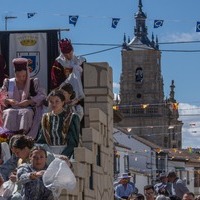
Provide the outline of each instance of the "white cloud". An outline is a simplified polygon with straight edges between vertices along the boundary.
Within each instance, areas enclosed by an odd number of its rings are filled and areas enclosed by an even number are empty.
[[[115,82],[113,82],[113,88],[115,89],[119,89],[120,88],[120,84]]]
[[[162,38],[163,41],[176,42],[181,42],[185,41],[183,42],[190,41],[199,40],[199,36],[200,34],[198,33],[194,33],[194,32],[192,33],[174,33],[166,36]]]
[[[179,106],[179,111],[180,119],[184,124],[182,130],[182,140],[183,148],[190,147],[200,147],[200,107],[195,105],[192,105],[184,103],[180,103]]]

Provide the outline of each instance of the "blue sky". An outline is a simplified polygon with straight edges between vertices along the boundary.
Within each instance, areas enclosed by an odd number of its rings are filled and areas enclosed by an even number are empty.
[[[159,44],[162,51],[162,72],[164,80],[164,88],[165,96],[169,96],[171,80],[175,80],[175,98],[180,103],[180,118],[185,120],[183,139],[183,147],[192,146],[196,147],[200,145],[200,141],[197,140],[200,133],[191,131],[190,123],[196,121],[196,127],[198,130],[198,115],[193,115],[194,112],[199,112],[200,102],[200,94],[199,90],[200,82],[199,52],[191,52],[193,50],[200,50],[200,43],[196,42],[192,43],[175,43],[177,42],[200,41],[200,34],[196,32],[196,22],[200,21],[199,14],[200,0],[142,0],[143,6],[143,10],[147,15],[146,25],[148,26],[149,39],[153,33],[158,36]],[[138,0],[75,0],[71,1],[65,0],[20,0],[16,1],[8,0],[1,3],[0,11],[1,15],[0,22],[0,30],[5,30],[5,16],[15,16],[18,18],[7,20],[7,30],[26,30],[49,29],[63,29],[70,28],[68,32],[62,32],[62,37],[66,37],[71,39],[72,43],[95,44],[112,44],[121,45],[123,41],[123,37],[124,33],[132,39],[134,35],[134,28],[135,24],[134,15],[138,10]],[[121,70],[121,48],[117,48],[112,50],[86,56],[87,62],[108,62],[113,69],[114,91],[116,94],[119,90],[119,81]],[[94,45],[74,45],[76,55],[82,55],[108,49],[114,46],[109,45],[107,46]],[[80,15],[76,26],[69,24],[68,19],[68,15]],[[155,19],[161,19],[165,21],[162,27],[155,29],[153,27],[153,23]],[[121,18],[116,29],[111,28],[111,22],[112,18]],[[28,19],[26,14],[30,12],[36,12],[35,16]],[[164,50],[173,50],[190,51],[190,52],[168,52]],[[162,43],[176,42],[173,44],[162,44]],[[188,112],[188,117],[184,116],[184,112]]]

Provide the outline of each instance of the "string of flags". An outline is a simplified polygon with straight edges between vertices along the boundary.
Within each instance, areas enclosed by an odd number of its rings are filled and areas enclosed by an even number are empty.
[[[79,16],[77,15],[75,15],[71,16],[70,14],[69,19],[69,24],[73,24],[75,26],[78,20]]]
[[[154,28],[159,28],[159,27],[163,26],[164,20],[154,20]]]
[[[111,27],[114,28],[116,28],[118,24],[118,23],[120,20],[120,18],[112,18],[112,23]]]
[[[33,17],[36,13],[34,12],[32,13],[27,13],[27,17],[29,18]]]
[[[69,18],[69,24],[73,24],[72,25],[76,26],[77,23],[79,18],[79,15],[70,15],[68,16]],[[163,27],[164,24],[164,20],[160,19],[155,19],[157,20],[154,20],[153,24],[153,28],[158,28]],[[115,29],[116,29],[118,25],[120,20],[122,19],[120,18],[111,18],[111,27]],[[38,13],[34,12],[30,12],[32,13],[27,13],[27,18],[31,18],[35,16]],[[200,32],[200,21],[197,21],[196,24],[196,32]],[[62,16],[64,15],[59,14]],[[108,18],[110,18],[109,16]]]

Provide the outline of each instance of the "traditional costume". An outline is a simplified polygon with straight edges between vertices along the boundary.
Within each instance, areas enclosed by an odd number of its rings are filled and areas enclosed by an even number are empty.
[[[41,128],[40,132],[38,136],[37,143],[43,144],[47,144],[51,153],[60,154],[64,155],[70,158],[73,154],[74,150],[74,148],[78,146],[79,142],[80,126],[80,121],[79,116],[71,112],[64,110],[60,114],[56,115],[51,112],[45,113],[43,115],[41,124]]]
[[[68,60],[64,55],[73,52],[73,48],[71,43],[70,40],[66,39],[67,40],[63,40],[59,41],[59,45],[61,53],[60,54],[56,59],[52,67],[51,72],[51,80],[52,86],[51,84],[51,89],[54,89],[58,87],[64,82],[69,83],[73,86],[74,90],[76,93],[76,97],[79,101],[80,100],[84,98],[84,94],[83,89],[81,77],[82,77],[82,72],[83,70],[81,66],[85,59],[81,57],[78,58],[78,57],[74,55],[73,54],[72,59]]]
[[[19,102],[23,102],[22,101],[31,99],[34,103],[34,105],[25,107],[9,106],[3,110],[3,115],[4,127],[12,131],[17,131],[21,129],[22,129],[30,136],[34,138],[35,138],[38,132],[39,125],[41,120],[43,107],[43,101],[45,100],[46,96],[44,89],[39,86],[39,81],[37,78],[31,79],[30,77],[28,65],[28,60],[24,58],[17,58],[13,60],[14,68],[15,66],[15,71],[26,70],[27,74],[27,77],[25,85],[23,89],[19,89],[17,86],[16,79],[17,78],[5,79],[2,87],[2,91],[6,91],[8,94],[8,99],[13,99]]]

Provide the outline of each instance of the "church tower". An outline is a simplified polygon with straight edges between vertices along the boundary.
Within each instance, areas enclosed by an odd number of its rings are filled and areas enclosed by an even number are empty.
[[[174,98],[174,81],[172,81],[171,90],[169,99],[164,99],[163,80],[161,69],[161,51],[159,50],[158,39],[154,39],[154,35],[152,35],[151,41],[149,40],[146,22],[147,17],[142,10],[142,0],[139,0],[138,7],[138,11],[135,16],[136,25],[134,29],[134,36],[132,40],[127,40],[125,34],[122,50],[122,71],[120,79],[120,94],[119,109],[123,116],[123,120],[117,125],[127,128],[130,132],[130,134],[135,134],[157,144],[158,145],[165,148],[181,148],[182,144],[182,136],[181,132],[182,128],[182,122],[178,120],[178,110],[177,108],[178,104]]]

